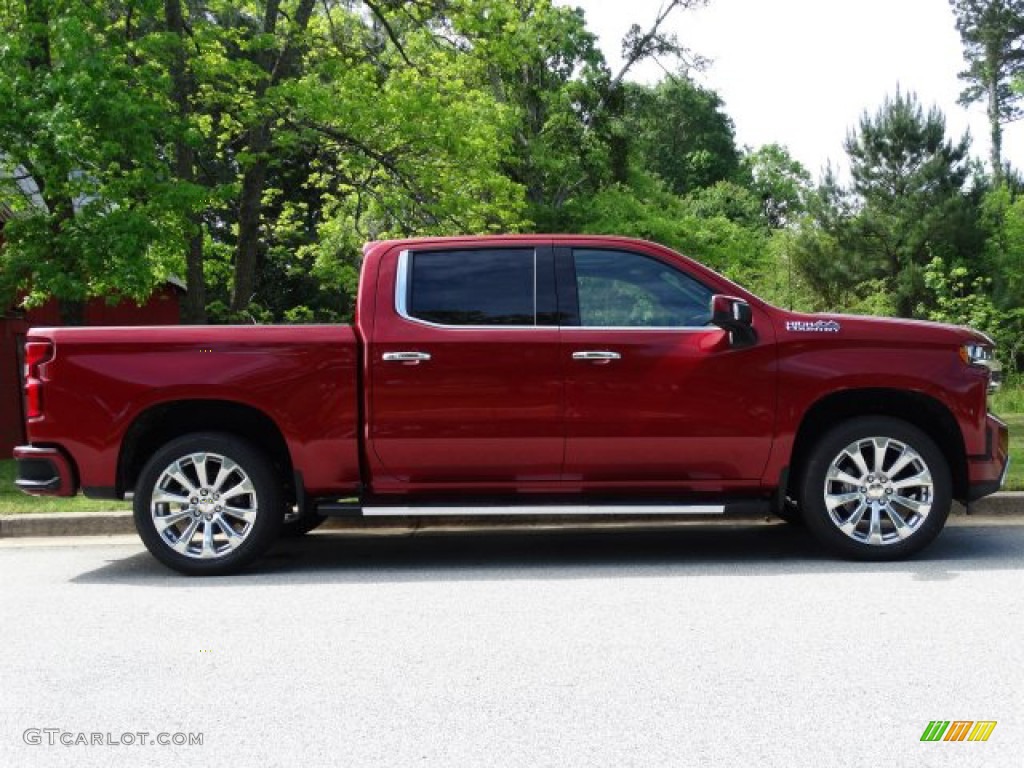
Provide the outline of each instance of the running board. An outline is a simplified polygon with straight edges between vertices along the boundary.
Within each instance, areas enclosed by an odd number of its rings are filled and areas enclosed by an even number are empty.
[[[361,510],[364,517],[401,516],[415,517],[434,516],[455,516],[476,517],[480,516],[557,515],[587,515],[591,516],[610,515],[720,515],[725,513],[725,504],[668,505],[633,504],[629,505],[523,505],[501,506],[363,506]]]

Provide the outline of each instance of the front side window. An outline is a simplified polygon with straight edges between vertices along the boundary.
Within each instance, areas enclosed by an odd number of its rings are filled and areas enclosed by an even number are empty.
[[[656,259],[634,253],[619,251],[578,249],[573,251],[581,327],[686,327],[703,326],[709,323],[711,290],[687,275]]]
[[[532,326],[536,324],[536,252],[531,248],[446,251],[426,251],[411,254],[407,299],[407,314],[413,318],[442,325],[465,326]]]

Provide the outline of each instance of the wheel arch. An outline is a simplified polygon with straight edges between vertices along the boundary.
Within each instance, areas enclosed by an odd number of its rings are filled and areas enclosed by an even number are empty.
[[[181,400],[154,405],[139,414],[126,431],[119,454],[117,474],[117,495],[133,490],[145,463],[162,446],[174,439],[194,432],[220,432],[230,434],[245,440],[264,453],[279,471],[287,496],[294,497],[293,468],[290,452],[282,431],[270,416],[253,406],[229,400]]]
[[[924,393],[890,388],[864,388],[838,391],[825,396],[813,404],[805,413],[796,434],[791,458],[788,488],[790,496],[799,486],[803,470],[814,446],[825,432],[841,422],[860,417],[885,416],[906,422],[925,432],[936,444],[944,456],[949,466],[955,499],[963,499],[967,496],[968,485],[966,451],[961,431],[953,414],[942,402]]]

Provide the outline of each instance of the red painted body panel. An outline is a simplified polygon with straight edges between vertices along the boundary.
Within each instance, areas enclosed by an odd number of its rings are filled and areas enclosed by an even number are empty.
[[[558,330],[498,330],[485,340],[468,338],[450,339],[447,332],[424,327],[395,339],[383,323],[375,340],[367,346],[371,362],[369,426],[370,445],[381,472],[374,474],[374,488],[379,491],[392,490],[405,483],[428,487],[439,484],[476,483],[513,489],[529,483],[559,480],[563,457],[562,400],[563,384],[560,367]],[[431,354],[429,363],[415,364],[382,362],[381,354],[411,348]]]
[[[772,438],[775,392],[773,328],[764,310],[756,310],[762,340],[754,349],[731,349],[724,331],[554,329],[438,328],[400,317],[394,305],[397,257],[410,244],[400,242],[373,247],[366,256],[379,265],[374,280],[364,271],[359,304],[376,310],[359,316],[368,354],[367,438],[373,491],[382,494],[454,489],[484,492],[560,492],[636,490],[638,483],[649,488],[700,491],[759,489]],[[653,244],[610,238],[520,236],[487,238],[487,246],[618,245],[664,260],[667,251]],[[572,351],[596,343],[603,349],[622,350],[623,360],[607,365],[571,361]],[[408,365],[382,362],[383,353],[418,350],[432,355],[430,362]],[[739,290],[713,273],[695,270],[704,281],[713,276],[717,290]],[[447,240],[417,241],[416,249],[454,245]]]
[[[19,370],[19,352],[17,347],[23,345],[25,335],[31,327],[56,325],[62,321],[58,301],[52,300],[40,306],[24,311],[0,313],[0,455],[9,454],[14,447],[25,440],[24,417],[22,402],[22,382]],[[99,298],[88,301],[84,309],[84,324],[88,326],[111,325],[172,325],[180,322],[179,299],[182,289],[168,284],[156,290],[142,307],[127,299],[111,306]]]
[[[716,328],[695,331],[563,329],[563,342],[566,373],[566,446],[565,479],[586,488],[624,481],[658,481],[696,490],[745,486],[758,489],[772,443],[776,394],[775,357],[770,324],[763,320],[759,324],[766,339],[751,349],[731,349],[726,332]],[[605,362],[573,361],[573,351],[606,350],[621,354],[621,359]]]
[[[491,328],[484,330],[441,328],[399,317],[394,302],[399,247],[385,251],[374,279],[364,278],[359,299],[364,311],[357,320],[366,343],[367,440],[372,488],[377,494],[456,488],[498,491],[517,491],[560,480],[564,448],[563,424],[563,376],[560,363],[560,340],[558,328]],[[429,362],[409,364],[382,361],[385,352],[417,351],[432,355]]]
[[[31,444],[59,446],[70,459],[81,486],[113,487],[121,442],[130,425],[150,406],[182,399],[229,400],[261,410],[278,426],[310,496],[337,496],[367,490],[379,495],[431,492],[493,493],[647,491],[771,494],[789,463],[798,431],[811,407],[837,392],[885,388],[918,393],[946,409],[960,428],[970,483],[996,482],[1006,459],[1006,430],[986,413],[987,372],[964,364],[957,351],[963,343],[988,343],[982,335],[965,328],[871,318],[801,315],[774,308],[710,270],[659,245],[624,238],[534,235],[426,239],[370,243],[365,249],[354,327],[42,329],[31,334],[55,341],[56,359],[43,366],[43,417],[27,424]],[[395,301],[398,260],[402,250],[506,245],[543,248],[567,246],[630,250],[670,262],[717,293],[736,296],[750,303],[757,340],[751,347],[735,347],[721,329],[587,329],[576,327],[439,327],[400,316]],[[572,360],[574,350],[616,351],[622,358],[604,363]],[[429,362],[384,362],[385,352],[429,353]]]
[[[79,486],[114,488],[120,445],[130,425],[150,407],[182,400],[221,400],[250,406],[268,415],[280,430],[288,446],[296,470],[302,472],[309,493],[345,492],[359,488],[357,393],[358,348],[351,328],[345,327],[244,327],[92,328],[32,329],[29,338],[51,339],[55,344],[55,359],[42,366],[44,417],[28,421],[27,431],[32,445],[58,444],[70,455],[77,469]]]
[[[823,398],[845,391],[884,388],[913,392],[933,398],[950,412],[960,427],[967,455],[985,453],[988,379],[985,370],[964,365],[958,354],[959,345],[983,341],[982,335],[964,328],[912,321],[831,315],[841,326],[841,332],[824,334],[780,331],[778,348],[779,370],[779,396],[776,442],[766,473],[767,481],[776,476],[789,463],[794,437],[806,413]],[[784,329],[786,321],[817,322],[821,317],[777,311],[779,327]]]

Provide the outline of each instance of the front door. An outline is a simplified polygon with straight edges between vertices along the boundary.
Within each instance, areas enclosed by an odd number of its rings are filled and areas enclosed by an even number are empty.
[[[562,327],[563,364],[566,370],[566,446],[565,479],[595,490],[643,481],[658,485],[703,490],[718,490],[759,480],[767,462],[772,440],[775,398],[775,365],[773,345],[765,340],[745,349],[733,348],[725,331],[709,325],[711,289],[675,265],[649,255],[620,250],[580,248],[558,250],[559,297],[568,297],[575,327]]]

